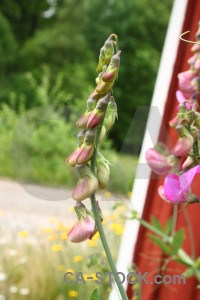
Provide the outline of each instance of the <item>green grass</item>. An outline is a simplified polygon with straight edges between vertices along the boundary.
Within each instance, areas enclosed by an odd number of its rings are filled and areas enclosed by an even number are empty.
[[[58,218],[52,217],[48,226],[29,230],[24,227],[16,228],[9,226],[5,229],[5,225],[0,222],[0,234],[1,238],[0,245],[0,274],[1,278],[0,295],[4,295],[7,300],[19,300],[23,299],[36,300],[42,300],[89,299],[93,289],[98,287],[100,291],[101,299],[107,299],[112,286],[108,285],[108,276],[106,277],[105,272],[111,272],[100,241],[99,234],[95,235],[92,241],[88,240],[79,244],[72,244],[66,240],[67,234],[73,224],[67,220],[64,224]],[[120,239],[124,229],[122,218],[125,207],[121,206],[116,211],[104,216],[105,223],[104,228],[109,239],[109,244],[115,260],[116,260],[119,247]],[[64,282],[64,273],[71,272],[74,274],[72,278],[73,284],[69,285]],[[97,284],[95,276],[96,272],[102,272],[104,280],[102,284]],[[83,272],[86,283],[80,282],[74,283],[79,272]],[[86,280],[85,276],[93,276],[93,280]],[[24,288],[28,291],[28,295],[22,295]],[[3,222],[3,215],[1,219]]]

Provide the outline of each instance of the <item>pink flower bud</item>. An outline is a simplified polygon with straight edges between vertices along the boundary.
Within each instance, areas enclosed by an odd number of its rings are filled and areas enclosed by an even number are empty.
[[[152,148],[151,148],[146,151],[145,156],[147,162],[149,166],[156,174],[161,175],[167,174],[167,173],[171,171],[172,167],[175,163],[172,159],[160,153],[154,149]]]
[[[105,111],[100,112],[99,109],[94,109],[96,110],[93,110],[89,118],[87,125],[88,128],[93,128],[97,126],[101,121],[103,118],[105,114]]]
[[[82,166],[76,165],[76,168],[78,172],[80,177],[76,186],[73,192],[72,197],[73,199],[77,201],[81,201],[85,199],[90,197],[98,188],[98,181],[97,179],[91,171],[86,165],[80,165]]]
[[[83,242],[84,241],[90,238],[90,237],[95,231],[95,222],[91,215],[84,205],[81,203],[77,203],[80,204],[80,208],[76,203],[75,207],[74,207],[77,214],[78,219],[76,223],[68,233],[67,235],[67,239],[72,242],[75,243]]]
[[[120,64],[120,55],[121,51],[118,51],[118,53],[112,57],[111,61],[107,69],[103,75],[102,74],[102,79],[104,82],[108,82],[115,81],[117,77]]]
[[[188,136],[184,136],[179,138],[177,142],[171,151],[172,154],[178,157],[184,156],[189,153],[190,149],[191,150],[193,146],[193,137],[189,134]]]
[[[182,170],[184,170],[192,166],[195,162],[194,163],[194,158],[192,156],[188,156],[184,162],[182,166]]]
[[[179,124],[180,120],[181,119],[177,116],[176,116],[171,120],[169,121],[169,125],[174,128],[175,127]]]
[[[76,164],[76,160],[81,150],[81,148],[77,148],[66,160],[66,163],[71,166],[74,167]]]
[[[79,128],[83,129],[87,128],[87,124],[90,113],[89,113],[87,109],[85,112],[79,119],[76,123],[76,126]]]
[[[189,58],[187,62],[192,66],[194,65],[197,58],[197,53],[196,53],[191,57]]]
[[[94,150],[95,132],[91,129],[86,132],[84,142],[81,146],[76,157],[76,164],[84,164],[88,162],[93,154]]]
[[[191,49],[192,52],[200,52],[200,45],[198,44],[194,44]]]
[[[93,154],[94,150],[94,143],[89,145],[88,145],[85,143],[84,142],[80,148],[80,150],[76,158],[76,164],[84,164],[88,162],[91,158]]]
[[[105,96],[98,101],[95,109],[92,111],[88,121],[87,126],[89,128],[93,128],[97,126],[100,123],[104,116],[107,108],[110,97],[110,93],[107,93],[106,96]]]
[[[189,70],[178,74],[179,84],[179,89],[183,92],[185,96],[190,98],[191,97],[194,92],[195,94],[196,88],[191,82],[195,77],[196,75],[196,71]]]

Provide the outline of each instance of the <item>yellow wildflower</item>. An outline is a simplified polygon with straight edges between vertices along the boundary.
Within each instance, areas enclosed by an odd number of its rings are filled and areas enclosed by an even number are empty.
[[[59,222],[57,226],[57,229],[60,231],[66,231],[67,228],[65,228],[67,227],[63,225],[62,222]]]
[[[41,229],[44,233],[48,234],[52,234],[53,232],[53,228],[49,227],[41,227]]]
[[[74,273],[73,269],[68,268],[68,270],[67,268],[65,272],[68,273],[66,272],[73,273]]]
[[[58,269],[60,270],[58,271],[63,271],[65,269],[65,265],[59,265]]]
[[[67,234],[66,233],[62,233],[60,236],[62,240],[67,240]]]
[[[95,241],[99,239],[100,235],[98,231],[93,237],[92,240],[96,240]]]
[[[110,216],[110,220],[115,221],[117,218],[115,214],[111,214]]]
[[[78,296],[78,292],[74,290],[70,290],[68,293],[68,296],[71,298],[76,298]]]
[[[94,240],[88,240],[88,243],[90,247],[96,247],[97,246],[97,242]]]
[[[74,206],[70,206],[68,209],[70,213],[71,211],[73,214],[74,210]]]
[[[53,233],[55,234],[53,234],[48,237],[48,241],[52,242],[53,241],[57,239],[57,234]]]
[[[129,191],[128,193],[128,197],[131,198],[132,194],[133,193]]]
[[[74,262],[79,262],[83,260],[83,258],[80,254],[79,256],[74,256],[73,259]]]
[[[107,191],[104,193],[105,198],[110,198],[111,196],[111,192]]]
[[[115,230],[116,235],[122,235],[124,231],[124,227],[122,226],[118,228]]]
[[[54,252],[58,252],[62,250],[62,245],[58,244],[52,246],[52,251]]]
[[[18,236],[21,238],[26,238],[28,236],[28,232],[26,231],[22,231],[18,233]]]
[[[50,217],[50,219],[49,220],[51,224],[55,224],[56,222],[56,218],[54,217]]]

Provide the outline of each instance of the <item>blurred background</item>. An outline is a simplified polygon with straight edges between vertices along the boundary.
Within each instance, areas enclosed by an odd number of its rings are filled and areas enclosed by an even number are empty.
[[[0,177],[0,214],[1,226],[0,249],[1,253],[0,270],[0,299],[54,299],[58,300],[75,298],[80,300],[88,299],[91,289],[75,285],[69,287],[64,284],[63,275],[67,269],[88,271],[89,267],[93,268],[90,273],[107,269],[108,267],[97,236],[92,242],[87,242],[92,251],[86,249],[85,243],[79,248],[66,244],[66,232],[74,219],[70,215],[73,210],[72,203],[48,207],[46,201],[43,208],[33,204],[33,199],[37,205],[37,199],[29,197],[16,187],[16,182],[49,186],[65,187],[58,200],[70,197],[72,188],[77,180],[77,175],[65,163],[65,159],[77,146],[76,136],[78,132],[74,122],[85,112],[87,98],[95,88],[96,68],[100,49],[110,34],[114,33],[118,34],[120,49],[122,50],[119,77],[114,88],[114,95],[118,108],[119,121],[115,124],[103,145],[104,155],[112,162],[110,186],[104,194],[105,199],[118,199],[130,197],[138,157],[142,141],[148,110],[150,103],[172,4],[172,0],[54,0],[36,0],[32,1],[0,0]],[[105,226],[110,238],[115,258],[119,244],[119,237],[123,232],[123,222],[119,217],[125,208],[121,206],[118,211],[113,212],[109,209],[105,214]],[[147,106],[144,116],[138,119],[133,131],[130,126],[138,106]],[[100,287],[107,300],[109,288],[106,284]],[[30,216],[36,214],[32,224]],[[47,189],[47,194],[52,194],[52,190]],[[69,212],[64,211],[68,204]],[[96,283],[88,283],[92,286]],[[59,214],[62,209],[63,215]]]

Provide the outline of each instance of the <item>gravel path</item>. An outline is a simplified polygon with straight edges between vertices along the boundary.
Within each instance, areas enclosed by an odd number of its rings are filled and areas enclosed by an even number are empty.
[[[76,219],[75,215],[70,208],[74,205],[74,201],[71,197],[72,190],[61,188],[55,188],[30,184],[23,184],[13,181],[5,179],[0,179],[0,227],[5,226],[8,230],[10,226],[29,229],[34,228],[36,229],[42,226],[48,226],[50,217],[54,217],[60,220],[67,225]],[[122,200],[121,196],[111,195],[108,199],[105,194],[100,194],[96,197],[100,202],[101,207],[104,213],[105,214],[109,213],[115,200]],[[84,201],[87,207],[90,207],[89,199]]]

